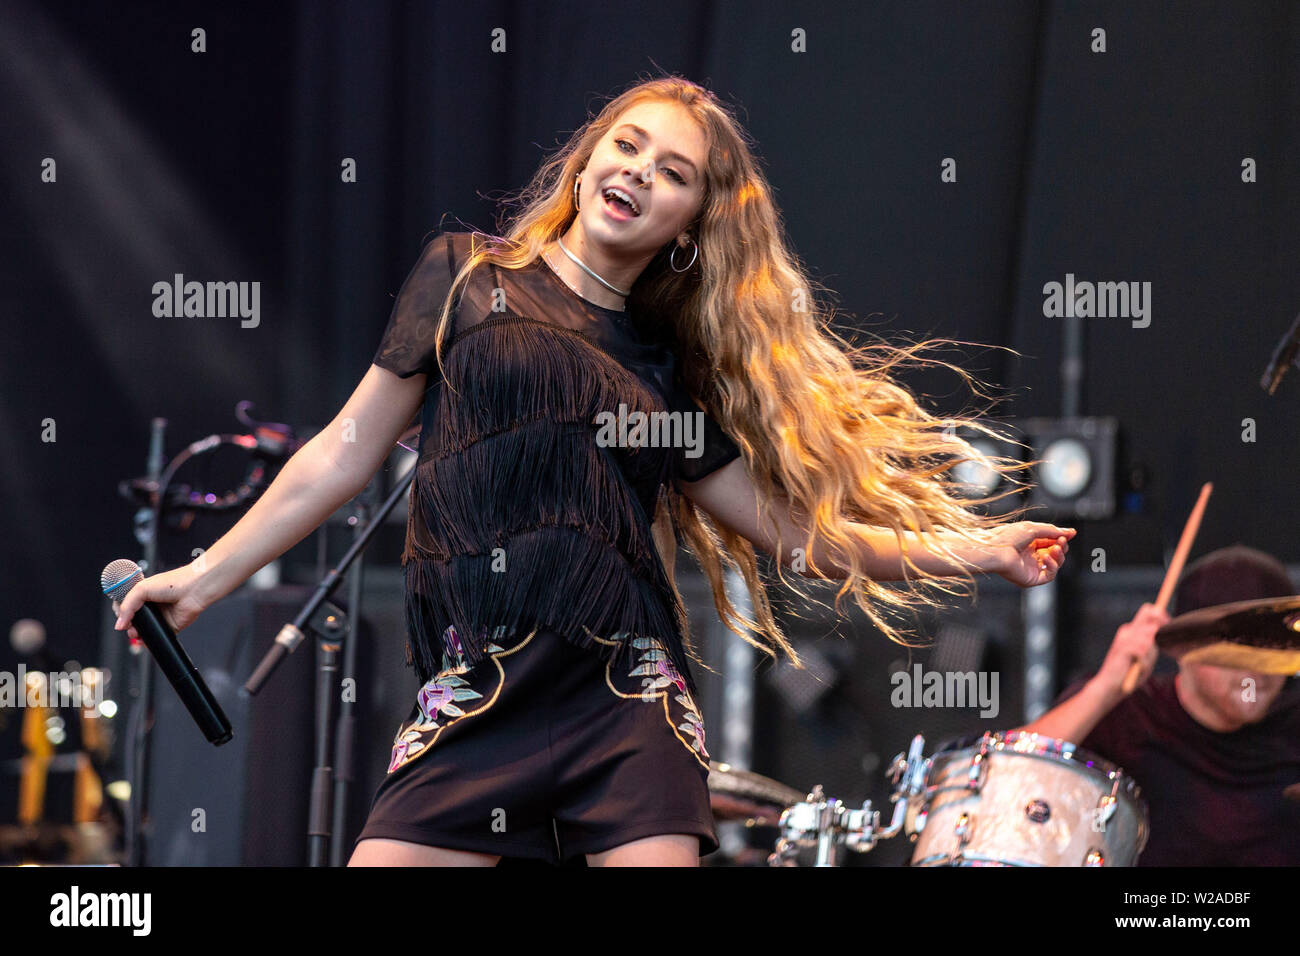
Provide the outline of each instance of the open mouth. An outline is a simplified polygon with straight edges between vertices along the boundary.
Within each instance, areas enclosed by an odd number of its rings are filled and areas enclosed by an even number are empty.
[[[626,220],[635,218],[640,215],[640,208],[631,194],[616,187],[610,187],[603,191],[602,196],[605,206],[615,218]]]

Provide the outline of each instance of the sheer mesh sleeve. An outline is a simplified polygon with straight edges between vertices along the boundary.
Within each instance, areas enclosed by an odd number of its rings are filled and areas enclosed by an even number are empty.
[[[673,476],[676,480],[691,482],[700,480],[739,457],[741,453],[739,448],[716,421],[702,409],[682,384],[678,375],[674,375],[671,392],[668,398],[671,411],[679,411],[685,414],[700,414],[703,422],[703,431],[695,448],[681,448],[675,450],[673,458]]]
[[[445,233],[430,241],[407,276],[398,294],[382,339],[372,362],[404,379],[421,372],[428,374],[431,381],[439,379],[435,353],[436,331],[443,301],[457,271],[454,239],[455,233]],[[456,331],[455,312],[444,342],[444,351]]]

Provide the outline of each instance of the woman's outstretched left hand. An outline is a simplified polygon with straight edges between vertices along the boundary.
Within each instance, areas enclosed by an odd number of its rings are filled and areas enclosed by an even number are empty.
[[[993,531],[989,540],[998,550],[995,565],[991,570],[1020,587],[1033,587],[1053,580],[1063,563],[1076,530],[1045,523],[1023,521],[1006,525]]]

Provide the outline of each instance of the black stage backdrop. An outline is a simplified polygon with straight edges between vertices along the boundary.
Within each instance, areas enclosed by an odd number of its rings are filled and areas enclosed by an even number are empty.
[[[1124,441],[1121,474],[1143,465],[1151,478],[1136,515],[1094,530],[1112,565],[1158,564],[1172,547],[1201,482],[1217,483],[1195,553],[1241,540],[1296,561],[1299,380],[1269,399],[1256,382],[1274,344],[1300,308],[1300,131],[1300,5],[1293,3],[777,3],[773,2],[545,3],[84,3],[7,0],[0,14],[3,314],[4,548],[0,621],[41,618],[57,656],[92,656],[104,611],[96,579],[108,559],[139,554],[116,482],[143,473],[151,417],[169,419],[167,455],[210,433],[239,431],[232,410],[246,398],[260,417],[316,429],[330,420],[367,368],[400,282],[445,214],[487,230],[502,192],[516,189],[603,98],[662,68],[700,81],[734,104],[759,144],[794,246],[820,279],[837,291],[845,324],[919,336],[936,334],[1018,350],[966,349],[965,367],[1006,390],[1010,415],[1060,415],[1062,320],[1043,317],[1044,283],[1076,279],[1151,283],[1150,326],[1115,317],[1086,319],[1083,413],[1118,417]],[[175,276],[261,282],[261,320],[154,318],[151,287]],[[907,380],[949,412],[966,403],[956,375],[928,373]],[[211,518],[167,542],[166,563],[183,561],[231,523]],[[344,158],[356,160],[357,183],[339,181]],[[46,158],[57,163],[57,183],[41,181]],[[206,52],[192,52],[193,30],[205,31]],[[505,30],[506,51],[491,51],[495,29]],[[1242,441],[1243,419],[1254,421],[1256,441]],[[940,176],[946,159],[955,161],[955,183]],[[221,480],[198,469],[181,480]],[[374,560],[395,562],[396,544]]]

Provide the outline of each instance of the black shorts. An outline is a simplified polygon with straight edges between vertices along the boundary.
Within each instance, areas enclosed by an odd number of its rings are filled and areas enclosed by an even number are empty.
[[[490,655],[472,668],[465,667],[454,632],[447,629],[443,670],[419,691],[409,718],[396,734],[389,771],[373,798],[367,821],[357,840],[386,838],[451,849],[562,863],[655,834],[692,834],[699,837],[701,857],[718,849],[707,784],[709,761],[700,711],[659,643],[637,638],[636,664],[618,669],[546,629],[490,646]]]

